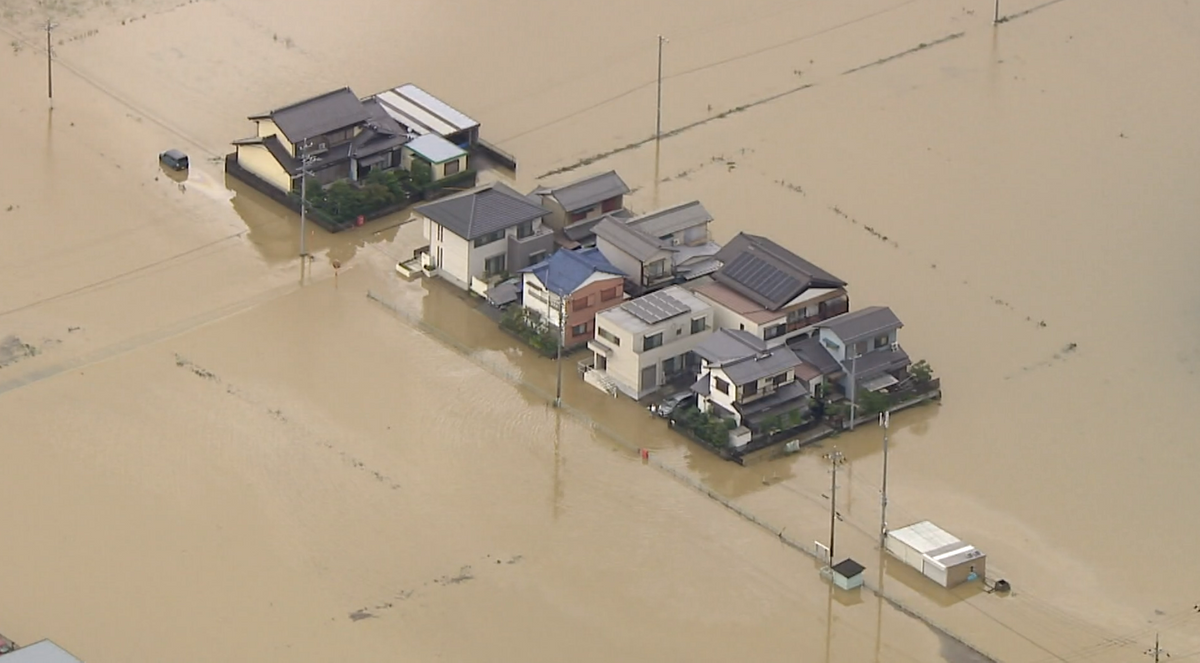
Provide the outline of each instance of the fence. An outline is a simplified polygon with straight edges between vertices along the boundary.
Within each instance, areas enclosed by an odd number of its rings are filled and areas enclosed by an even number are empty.
[[[783,530],[720,494],[688,474],[663,462],[653,454],[601,423],[594,420],[585,412],[563,402],[559,408],[578,421],[633,453],[640,453],[646,463],[730,510],[739,516],[776,536],[782,543],[811,558],[821,561],[816,550],[786,535]],[[393,312],[417,329],[440,341],[461,354],[470,361],[521,389],[551,403],[555,400],[553,395],[522,379],[519,374],[505,366],[488,361],[475,354],[472,348],[457,341],[439,329],[423,321],[420,317],[402,309],[368,291],[367,297]],[[976,653],[985,661],[996,663],[997,659],[981,651],[962,637],[950,631],[894,597],[888,595],[872,583],[864,582],[863,586],[890,605]]]

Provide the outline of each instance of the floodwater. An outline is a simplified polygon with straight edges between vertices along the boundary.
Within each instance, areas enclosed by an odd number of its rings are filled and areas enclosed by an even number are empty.
[[[694,660],[968,661],[981,657],[909,615],[915,613],[988,655],[1004,661],[1137,660],[1159,633],[1174,661],[1200,655],[1199,570],[1185,561],[1200,544],[1191,411],[1200,399],[1199,151],[1192,117],[1200,99],[1200,7],[1185,0],[1001,0],[1002,25],[991,25],[993,3],[908,0],[697,2],[447,3],[113,0],[0,0],[0,132],[9,158],[0,161],[0,517],[7,535],[0,550],[0,631],[22,643],[50,636],[87,661],[207,661],[215,648],[245,660]],[[943,377],[944,402],[896,415],[890,433],[888,524],[930,519],[989,553],[989,575],[1011,581],[1012,596],[936,589],[878,554],[881,429],[869,426],[799,455],[738,468],[685,444],[641,409],[583,386],[568,363],[562,413],[546,407],[554,364],[528,355],[443,284],[398,281],[390,266],[421,242],[402,214],[336,236],[310,231],[317,262],[301,273],[294,219],[223,175],[218,158],[251,127],[244,116],[341,84],[366,94],[413,80],[482,120],[483,135],[519,157],[519,189],[615,167],[636,191],[628,202],[639,211],[699,197],[713,214],[718,241],[742,230],[769,235],[849,281],[855,305],[890,304],[906,323],[901,343]],[[827,538],[829,475],[821,456],[835,442],[851,461],[839,475],[838,555],[852,554],[891,601],[829,594],[811,559],[687,485],[695,480],[800,542]],[[657,34],[664,34],[663,141],[637,144],[654,131]],[[55,18],[54,111],[46,104],[45,15]],[[173,145],[192,154],[190,175],[163,173],[154,155]],[[649,465],[629,449],[653,449]]]

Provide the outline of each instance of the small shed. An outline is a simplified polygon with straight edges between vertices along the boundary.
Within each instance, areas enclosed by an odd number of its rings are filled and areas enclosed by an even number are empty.
[[[924,521],[909,526],[889,531],[886,538],[886,548],[889,553],[944,587],[949,588],[984,577],[986,569],[986,554],[928,521]]]
[[[833,583],[838,587],[844,590],[851,590],[862,586],[863,582],[863,573],[866,568],[851,558],[848,558],[831,567],[830,571]]]
[[[437,181],[466,170],[467,166],[467,152],[458,146],[435,134],[427,134],[412,140],[404,145],[401,150],[402,160],[401,164],[404,169],[411,171],[413,160],[417,159],[423,161],[430,166],[433,181]]]
[[[374,95],[388,114],[410,132],[419,135],[438,135],[461,147],[470,148],[478,142],[479,123],[455,108],[413,84],[406,84]]]
[[[79,659],[49,640],[41,640],[4,655],[4,663],[82,663]]]

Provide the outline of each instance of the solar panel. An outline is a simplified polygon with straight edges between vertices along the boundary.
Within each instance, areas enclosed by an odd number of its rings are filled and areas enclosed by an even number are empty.
[[[622,309],[628,312],[647,324],[654,324],[672,318],[690,311],[689,307],[662,291],[652,293],[626,303],[622,305]]]
[[[746,252],[740,255],[727,265],[723,271],[730,278],[769,300],[775,301],[789,296],[801,287],[800,281],[755,255]]]

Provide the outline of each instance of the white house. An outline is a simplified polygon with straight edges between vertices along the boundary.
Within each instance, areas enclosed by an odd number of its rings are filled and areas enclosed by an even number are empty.
[[[583,363],[585,381],[611,393],[620,392],[636,400],[648,396],[674,378],[694,374],[695,364],[692,351],[713,333],[713,308],[680,286],[672,286],[596,314],[596,337],[587,344],[594,355]]]
[[[772,347],[748,332],[739,330],[719,329],[694,349],[700,360],[700,376],[692,388],[698,395],[698,406],[701,411],[732,419],[739,425],[758,433],[763,423],[775,417],[798,411],[802,416],[807,414],[810,402],[809,394],[803,383],[797,381],[797,370],[804,364],[787,345]]]
[[[816,324],[845,313],[849,310],[849,297],[845,289],[845,282],[765,237],[740,233],[715,255],[722,265],[712,276],[712,281],[697,286],[694,292],[714,306],[718,326],[746,331],[774,346],[782,344],[792,337],[813,335]]]
[[[713,218],[699,201],[691,201],[627,219],[605,218],[591,228],[596,240],[596,245],[609,261],[624,271],[634,286],[634,291],[649,291],[670,284],[694,279],[716,271],[720,265],[715,257],[722,247],[710,240],[708,226]]]
[[[549,212],[501,182],[485,185],[418,206],[413,210],[422,223],[424,236],[430,243],[422,263],[431,266],[439,276],[461,288],[486,291],[486,284],[545,259],[554,249],[554,237],[551,230],[542,226],[541,219]]]
[[[843,369],[838,383],[849,397],[862,390],[877,391],[896,384],[904,378],[911,361],[898,342],[898,330],[904,325],[889,307],[873,306],[830,319],[818,325],[818,338],[821,345]]]

